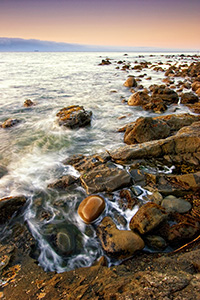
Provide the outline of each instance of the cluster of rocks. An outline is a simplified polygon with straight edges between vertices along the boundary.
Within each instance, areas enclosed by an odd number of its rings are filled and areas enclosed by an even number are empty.
[[[134,122],[125,126],[119,130],[125,132],[124,141],[127,145],[120,148],[88,156],[84,155],[76,155],[64,161],[65,165],[72,165],[80,174],[79,178],[68,174],[50,184],[47,188],[65,190],[79,186],[83,187],[88,195],[80,204],[78,208],[78,213],[81,219],[96,230],[97,237],[105,253],[112,258],[122,260],[134,256],[138,259],[129,260],[121,265],[108,268],[105,257],[101,258],[94,266],[60,274],[46,273],[36,265],[30,257],[35,244],[25,225],[14,225],[11,229],[9,234],[0,245],[1,259],[0,271],[4,288],[4,295],[9,299],[27,298],[27,293],[29,298],[60,299],[66,298],[73,299],[153,299],[183,299],[186,295],[189,300],[198,299],[199,291],[199,274],[200,269],[199,254],[200,207],[200,120],[198,115],[182,114],[151,118],[140,118]],[[144,109],[156,112],[164,112],[169,105],[178,103],[180,95],[182,103],[187,105],[194,111],[199,112],[199,101],[200,63],[192,63],[189,67],[185,65],[170,66],[165,75],[168,79],[167,85],[156,85],[150,86],[149,90],[135,91],[128,101],[130,105],[140,105]],[[77,228],[70,224],[64,227],[59,224],[55,226],[47,223],[43,229],[44,237],[52,246],[59,255],[64,256],[79,253],[83,245],[81,234]],[[75,128],[86,126],[91,123],[92,113],[84,110],[82,106],[75,106],[63,108],[57,115],[57,123],[61,126]],[[20,196],[0,199],[0,219],[3,224],[9,221],[21,212],[26,202],[26,197]],[[136,204],[139,210],[133,214],[128,225],[121,215],[114,221],[106,212],[105,208],[114,197],[123,210],[130,210],[129,216]],[[193,93],[189,92],[179,95],[167,86],[173,83],[173,78],[178,76],[190,78],[189,86],[185,81],[185,88],[192,89]],[[163,72],[162,63],[156,66],[148,62],[136,63],[134,67],[124,61],[118,61],[124,71],[132,69],[139,71],[149,67],[158,72]],[[177,254],[146,254],[143,250],[145,246],[160,253],[164,250],[171,249],[194,247],[192,252],[182,254],[177,250]],[[140,89],[134,76],[130,76],[124,85],[130,88]],[[142,198],[137,196],[142,194],[142,188],[149,192]],[[110,65],[110,60],[102,60],[102,65]],[[6,170],[2,167],[0,171],[2,175],[6,174]],[[118,225],[126,227],[126,230],[119,230]],[[27,101],[26,107],[33,105]],[[10,126],[1,124],[4,129]],[[18,278],[17,286],[14,278]],[[8,123],[13,124],[11,119]]]
[[[162,250],[168,246],[178,245],[195,237],[200,230],[199,210],[192,195],[195,192],[199,200],[200,168],[200,125],[199,116],[187,114],[182,114],[154,118],[150,118],[146,124],[146,130],[143,134],[145,139],[137,141],[138,145],[132,145],[90,156],[78,155],[66,160],[64,164],[71,165],[80,173],[80,177],[76,178],[70,175],[65,176],[48,187],[55,188],[68,189],[72,185],[82,185],[90,196],[83,200],[79,207],[78,212],[85,223],[93,223],[103,212],[106,204],[104,200],[98,193],[103,193],[107,199],[107,194],[112,195],[113,191],[118,191],[119,201],[124,202],[124,207],[132,209],[135,204],[141,206],[130,222],[130,232],[119,230],[113,220],[106,216],[97,227],[96,231],[104,250],[107,254],[119,259],[132,256],[137,251],[143,249],[145,243],[151,247]],[[137,199],[138,185],[151,192],[151,196],[145,199],[143,203]],[[156,137],[152,136],[152,125],[155,120],[155,128],[167,127],[166,136],[159,135],[159,129]],[[175,168],[174,174],[165,174],[165,164],[170,167],[174,164]],[[141,133],[145,130],[141,128]],[[181,174],[179,174],[181,164]]]

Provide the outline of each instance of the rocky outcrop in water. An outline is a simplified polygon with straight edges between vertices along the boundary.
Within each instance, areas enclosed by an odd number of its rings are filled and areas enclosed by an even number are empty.
[[[16,119],[12,119],[10,118],[8,119],[1,124],[0,125],[1,128],[9,128],[14,126],[20,123],[20,120]]]
[[[87,111],[82,107],[84,106],[72,105],[74,106],[69,106],[62,109],[57,113],[58,120],[57,121],[60,127],[61,126],[67,127],[72,129],[76,128],[83,127],[90,125],[91,121],[92,113],[91,111]]]
[[[24,103],[24,107],[30,107],[35,105],[35,104],[32,100],[28,99],[26,99]]]

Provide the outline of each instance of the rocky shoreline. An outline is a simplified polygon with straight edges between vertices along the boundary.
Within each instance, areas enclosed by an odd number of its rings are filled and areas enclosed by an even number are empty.
[[[32,254],[36,244],[25,223],[18,221],[26,206],[26,198],[22,196],[0,199],[1,217],[1,224],[6,224],[8,233],[2,240],[0,245],[1,265],[1,286],[0,299],[53,299],[192,299],[198,299],[200,290],[200,243],[200,122],[199,109],[200,63],[196,62],[188,66],[170,66],[165,73],[167,85],[152,86],[147,90],[138,85],[137,78],[130,76],[124,84],[133,93],[125,104],[132,106],[140,106],[144,109],[160,113],[167,111],[168,107],[180,101],[196,114],[174,114],[155,117],[140,118],[118,130],[124,133],[124,141],[127,145],[123,147],[88,156],[80,154],[65,160],[64,164],[73,166],[79,173],[79,177],[65,175],[49,185],[48,188],[66,190],[79,186],[85,189],[89,197],[79,209],[79,214],[86,223],[94,222],[96,218],[101,217],[95,227],[97,236],[106,255],[123,261],[120,265],[109,267],[104,256],[92,266],[58,274],[51,272],[46,273],[38,266]],[[117,200],[125,210],[138,206],[138,210],[132,217],[128,226],[129,230],[118,230],[117,225],[123,225],[127,221],[119,216],[117,224],[108,216],[100,217],[105,207],[104,203],[98,199],[99,195],[108,201],[113,198],[113,191]],[[90,126],[92,112],[85,111],[80,105],[62,109],[57,115],[59,125],[71,128]],[[67,230],[57,233],[55,238],[58,252],[64,255],[76,251],[79,246]],[[141,70],[150,67],[158,71],[165,72],[160,65],[154,66],[147,62],[133,66],[133,70]],[[180,95],[172,89],[175,77],[185,78],[179,86]],[[18,121],[9,119],[1,125],[2,129],[17,125]],[[130,65],[123,61],[116,64],[122,66],[122,70],[130,70]],[[144,199],[138,199],[143,188],[149,192]],[[112,63],[106,58],[100,65],[104,68]],[[183,86],[194,91],[182,93]],[[146,246],[157,253],[146,253]],[[2,176],[7,172],[2,168]]]

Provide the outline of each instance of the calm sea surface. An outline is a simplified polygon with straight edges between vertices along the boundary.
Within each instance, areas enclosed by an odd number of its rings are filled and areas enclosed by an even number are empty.
[[[122,102],[122,98],[128,99],[131,94],[130,90],[122,85],[129,75],[147,74],[140,79],[143,86],[148,87],[152,84],[161,84],[164,73],[155,71],[151,68],[145,69],[138,73],[136,70],[123,71],[116,68],[120,59],[131,63],[132,68],[138,62],[148,61],[154,64],[163,63],[162,67],[166,69],[170,66],[166,63],[192,63],[192,57],[181,58],[176,54],[172,56],[156,53],[152,57],[151,53],[128,53],[128,57],[121,53],[0,53],[0,123],[9,118],[20,119],[21,123],[15,127],[7,129],[0,129],[0,164],[7,168],[8,174],[0,179],[0,198],[22,194],[28,196],[28,204],[23,216],[38,244],[38,260],[45,270],[55,270],[60,272],[82,266],[88,266],[103,253],[96,238],[95,232],[92,226],[85,226],[79,219],[77,215],[77,208],[79,204],[86,196],[85,190],[81,188],[68,192],[49,191],[46,186],[65,174],[72,174],[79,175],[73,168],[62,164],[63,160],[75,154],[92,154],[107,149],[116,148],[123,145],[123,133],[118,133],[117,129],[141,116],[156,116],[137,107],[131,107]],[[83,105],[85,109],[93,112],[91,127],[74,130],[60,128],[56,123],[56,113],[62,108],[69,105]],[[60,228],[68,228],[80,241],[80,246],[76,253],[64,258],[59,255],[52,246],[48,239]],[[107,201],[107,213],[114,218],[114,212],[121,213],[127,220],[135,213],[130,211],[122,212],[113,197],[113,201]],[[26,108],[22,105],[26,99],[30,99],[37,104],[30,108]],[[112,64],[107,66],[97,65],[108,56]],[[187,112],[186,108],[178,104],[177,112]],[[174,112],[174,107],[170,110],[165,114]],[[151,76],[151,80],[146,80],[147,76]],[[118,118],[125,115],[127,118]],[[179,78],[175,80],[183,80]],[[47,217],[43,217],[46,213]]]

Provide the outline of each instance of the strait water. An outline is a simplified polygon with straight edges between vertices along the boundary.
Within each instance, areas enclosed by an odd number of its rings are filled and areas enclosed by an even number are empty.
[[[129,75],[147,74],[140,79],[143,86],[148,87],[152,84],[161,84],[164,73],[155,71],[151,68],[145,69],[140,72],[133,70],[124,71],[116,69],[118,60],[124,60],[133,66],[141,61],[149,61],[153,64],[163,63],[162,67],[167,69],[169,63],[192,63],[192,57],[180,57],[177,53],[173,56],[165,54],[157,53],[152,56],[151,53],[128,53],[128,57],[122,53],[0,53],[0,123],[9,118],[20,119],[21,123],[10,129],[0,129],[0,165],[5,166],[9,172],[0,179],[0,198],[22,194],[28,197],[27,205],[23,216],[38,244],[38,261],[45,270],[55,270],[59,272],[90,265],[103,254],[95,233],[93,226],[86,226],[79,218],[77,214],[77,208],[79,204],[87,195],[83,188],[79,188],[66,192],[50,191],[46,186],[65,174],[79,175],[72,167],[63,165],[61,161],[75,154],[92,154],[107,149],[116,148],[123,145],[123,133],[118,133],[117,129],[141,116],[154,115],[142,110],[138,107],[131,107],[122,102],[122,98],[128,99],[131,94],[130,90],[122,85]],[[60,128],[56,123],[56,113],[62,108],[69,105],[83,105],[85,109],[93,112],[92,122],[90,127],[73,130]],[[62,228],[68,228],[80,243],[77,252],[66,258],[58,254],[49,239]],[[114,193],[112,199],[106,199],[107,207],[104,213],[115,218],[116,213],[123,215],[127,221],[133,216],[137,209],[122,211],[119,206]],[[31,99],[36,105],[30,108],[22,107],[25,99]],[[102,59],[108,57],[113,64],[106,66],[98,66]],[[179,104],[175,107],[179,113],[189,111]],[[166,114],[175,112],[174,105]],[[151,75],[151,80],[145,79]]]

